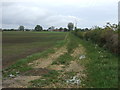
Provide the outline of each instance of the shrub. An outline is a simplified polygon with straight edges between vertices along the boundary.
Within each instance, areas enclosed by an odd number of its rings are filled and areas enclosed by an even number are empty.
[[[120,53],[120,44],[119,46],[118,41],[120,41],[120,39],[118,39],[118,33],[116,33],[116,32],[112,30],[107,28],[108,29],[104,28],[106,29],[95,29],[90,31],[82,32],[80,31],[74,32],[74,34],[81,38],[86,40],[90,40],[94,43],[98,44],[98,45],[107,49],[111,51],[112,52],[118,54],[116,53]]]

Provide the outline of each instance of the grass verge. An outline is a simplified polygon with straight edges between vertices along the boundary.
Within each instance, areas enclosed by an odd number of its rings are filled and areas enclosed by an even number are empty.
[[[99,47],[95,44],[91,43],[93,42],[83,40],[79,38],[78,42],[82,44],[86,49],[86,59],[83,61],[82,62],[86,68],[87,70],[86,69],[87,78],[85,82],[86,83],[86,87],[91,88],[89,87],[102,88],[117,88],[118,86],[118,56],[117,56],[113,54],[108,51],[104,50],[104,49]],[[77,36],[76,39],[78,38]]]
[[[73,58],[69,53],[64,53],[66,54],[62,55],[58,58],[57,57],[57,61],[56,59],[52,64],[52,65],[57,64],[57,65],[62,64],[68,65],[69,63]]]

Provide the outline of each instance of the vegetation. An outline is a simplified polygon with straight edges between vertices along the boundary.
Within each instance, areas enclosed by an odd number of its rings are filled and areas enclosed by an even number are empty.
[[[2,51],[3,55],[3,68],[7,67],[12,64],[18,60],[24,58],[29,55],[31,55],[38,52],[41,52],[50,48],[54,47],[54,45],[60,41],[61,43],[61,40],[64,40],[64,38],[66,34],[67,33],[61,33],[55,32],[57,33],[53,32],[55,33],[47,32],[5,32],[1,33],[3,34],[3,53]]]
[[[24,31],[24,26],[19,26],[19,30],[21,31]]]
[[[86,49],[87,57],[83,62],[83,63],[86,67],[87,79],[85,80],[86,86],[87,87],[103,88],[117,88],[118,82],[118,56],[115,55],[110,53],[109,51],[105,50],[104,49],[99,47],[100,46],[96,46],[96,44],[94,44],[90,41],[85,41],[80,39],[80,41],[79,41]]]
[[[70,41],[68,43],[73,43],[75,44],[75,46],[70,45],[68,49],[69,50],[75,50],[73,49],[79,45],[77,44],[82,44],[86,49],[86,58],[83,60],[77,60],[82,63],[81,64],[85,66],[86,70],[84,72],[86,73],[87,77],[84,81],[81,82],[85,84],[84,88],[85,87],[92,88],[92,87],[97,88],[116,88],[117,86],[118,80],[118,76],[117,69],[118,71],[118,66],[117,61],[118,63],[118,57],[112,54],[108,51],[101,48],[95,44],[94,44],[90,41],[85,41],[79,38],[72,34],[69,34],[69,39]],[[63,76],[61,77],[60,78],[60,74],[63,74],[64,70],[63,72],[57,71],[51,71],[53,72],[46,75],[45,74],[42,78],[31,81],[32,85],[32,87],[42,87],[53,84],[58,83],[58,82],[64,84],[62,85],[66,85],[65,81],[66,79],[67,78],[76,75],[76,73],[74,72],[65,72]],[[57,65],[62,64],[69,65],[69,62],[75,59],[70,56],[70,54],[71,52],[67,53],[64,53],[66,54],[60,56],[57,60],[52,63],[52,65],[57,64]],[[75,41],[76,39],[77,41],[77,43],[74,43]],[[70,40],[71,37],[72,40]],[[66,44],[68,45],[70,44]]]
[[[43,58],[47,57],[49,53],[54,53],[54,50],[52,49],[48,49],[48,50],[41,53],[37,53],[26,57],[27,58],[21,59],[15,62],[15,64],[9,66],[4,69],[3,70],[3,77],[9,77],[10,73],[11,74],[16,76],[18,74],[15,72],[19,72],[19,74],[30,70],[32,69],[32,67],[27,65],[28,63],[33,61],[34,60],[41,58]]]
[[[63,33],[57,32],[11,32],[3,32],[3,55],[6,54],[5,56],[12,54],[16,54],[20,55],[21,52],[26,52],[27,50],[30,52],[28,48],[34,51],[36,46],[37,52],[33,52],[29,55],[26,55],[24,58],[17,61],[13,64],[4,69],[3,70],[3,77],[6,78],[11,74],[15,76],[17,76],[19,71],[20,76],[23,73],[34,69],[32,66],[27,64],[30,63],[41,58],[46,60],[50,60],[50,65],[49,65],[44,68],[48,70],[48,72],[46,73],[41,75],[41,77],[37,79],[33,80],[29,82],[30,88],[37,87],[37,88],[46,87],[57,87],[61,88],[66,87],[71,87],[76,88],[74,87],[101,88],[117,88],[118,86],[118,56],[120,49],[119,51],[120,48],[118,44],[118,33],[119,28],[117,28],[118,26],[107,23],[107,25],[103,28],[96,26],[94,28],[90,29],[87,28],[83,29],[77,29],[68,33],[62,32]],[[66,80],[67,80],[79,74],[81,75],[85,73],[85,77],[80,76],[81,83],[78,85],[71,85],[66,82]],[[81,69],[81,66],[83,66],[82,68],[84,68],[83,71],[79,71],[75,72],[74,70],[70,71],[69,72],[69,67],[70,65],[73,70],[74,65],[71,65],[71,60],[72,62],[76,62],[75,66],[77,66]],[[76,57],[73,53],[78,49],[82,50],[83,47],[85,49],[83,54],[84,54],[85,58],[84,59],[80,59],[81,52],[77,51],[78,55]],[[61,47],[65,47],[63,46],[67,47],[64,49],[67,50],[63,53],[64,52],[57,52],[58,57],[54,57],[55,52]],[[57,67],[53,69],[49,68],[56,65]],[[63,68],[59,70],[55,69],[58,67]],[[49,56],[54,58],[47,59],[45,58],[49,58]],[[15,50],[15,48],[20,48]],[[52,62],[52,59],[56,59],[54,60]],[[25,47],[20,47],[20,46],[24,46]],[[39,46],[40,50],[38,50]],[[41,66],[41,62],[40,60],[40,64]],[[77,69],[79,68],[74,68]]]
[[[55,83],[62,81],[61,80],[61,79],[57,77],[61,74],[60,73],[54,70],[51,70],[48,74],[42,75],[44,76],[40,79],[37,79],[33,81],[31,81],[32,85],[32,87],[39,87],[37,88],[41,87]]]
[[[73,30],[74,24],[72,23],[68,23],[68,28],[70,31]]]
[[[19,71],[19,73],[22,73],[28,71],[32,69],[32,67],[27,65],[28,63],[33,61],[34,60],[41,58],[46,58],[47,57],[49,53],[54,53],[55,52],[53,48],[50,48],[42,52],[36,53],[26,57],[15,62],[15,64],[9,66],[3,69],[3,77],[7,77],[11,74],[15,75],[16,77],[17,73],[15,73]],[[63,40],[61,39],[61,41],[57,41],[56,43],[55,40],[53,45],[55,45],[53,46],[58,48],[61,47],[64,43],[64,39]],[[54,34],[51,33],[48,34],[52,35],[53,38]],[[61,34],[61,38],[63,38],[64,38],[64,33],[63,36]],[[58,36],[59,38],[59,33]]]
[[[118,40],[117,26],[113,24],[113,27],[112,25],[108,23],[105,28],[95,27],[91,30],[85,30],[83,33],[81,30],[77,30],[73,32],[74,34],[83,39],[89,41],[90,40],[94,43],[98,44],[99,46],[105,48],[103,49],[108,49],[109,50],[113,53],[120,54],[120,45],[118,44],[119,40],[118,42],[119,38]]]
[[[36,25],[35,30],[36,31],[42,31],[43,30],[42,26],[38,25]]]
[[[57,65],[62,64],[68,65],[69,64],[71,60],[73,60],[72,56],[68,53],[64,53],[66,54],[62,55],[58,58],[57,59],[57,60],[52,63],[52,65],[57,64]]]

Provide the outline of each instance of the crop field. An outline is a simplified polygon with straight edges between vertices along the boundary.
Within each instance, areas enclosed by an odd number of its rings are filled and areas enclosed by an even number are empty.
[[[118,86],[118,56],[92,42],[93,41],[87,41],[80,38],[73,33],[71,32],[64,33],[56,32],[3,32],[3,56],[9,59],[4,58],[3,63],[6,67],[4,68],[2,72],[3,77],[2,81],[3,80],[2,84],[4,88],[101,88],[99,87],[106,88],[117,88]],[[13,56],[10,60],[10,55]],[[18,58],[20,59],[16,59],[15,56]]]
[[[3,35],[2,40],[2,45],[3,45],[2,49],[3,59],[2,57],[3,64],[3,68],[5,68],[11,65],[12,64],[13,64],[18,60],[24,58],[29,55],[33,54],[34,53],[41,52],[47,49],[52,47],[59,41],[64,39],[66,34],[67,33],[64,33],[60,32],[62,33],[54,32],[55,33],[49,32],[16,32],[12,31],[14,32],[3,32],[2,35]]]

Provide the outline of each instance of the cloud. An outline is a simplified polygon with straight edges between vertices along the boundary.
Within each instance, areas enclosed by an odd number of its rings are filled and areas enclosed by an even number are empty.
[[[1,12],[0,17],[0,28],[2,28],[2,3],[0,3],[0,14]]]
[[[96,25],[103,25],[108,21],[113,23],[117,23],[117,4],[118,0],[109,0],[109,3],[108,0],[8,0],[2,0],[2,11],[3,9],[2,16],[2,27],[5,28],[18,28],[19,25],[23,25],[27,28],[33,28],[38,24],[42,25],[45,28],[47,28],[51,26],[60,27],[66,27],[69,22],[76,22],[78,23],[78,27],[84,28],[85,27],[90,27]]]

